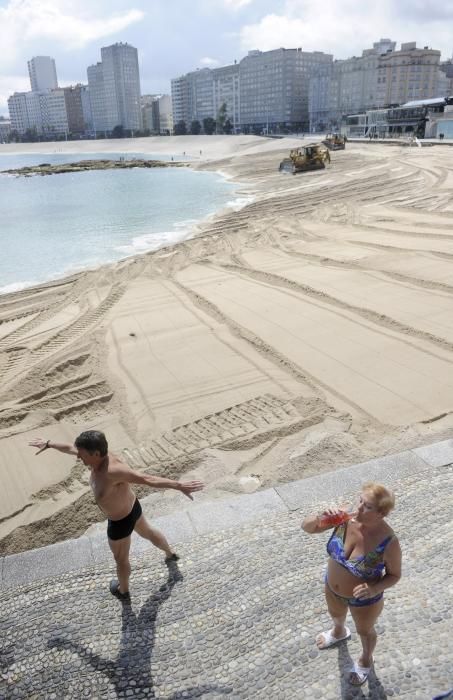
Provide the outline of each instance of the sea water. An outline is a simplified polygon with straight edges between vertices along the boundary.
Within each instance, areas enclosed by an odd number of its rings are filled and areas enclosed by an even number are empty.
[[[27,286],[48,281],[87,268],[91,268],[173,243],[186,237],[195,223],[219,209],[238,202],[237,187],[217,173],[195,171],[189,168],[163,168],[149,169],[138,168],[112,171],[90,171],[42,176],[22,177],[0,174],[0,293],[17,290]],[[86,159],[118,159],[122,154],[25,154],[0,156],[0,170],[47,163],[73,162]],[[127,154],[127,160],[133,157],[154,158],[150,154]],[[159,160],[171,160],[164,157],[159,154]]]

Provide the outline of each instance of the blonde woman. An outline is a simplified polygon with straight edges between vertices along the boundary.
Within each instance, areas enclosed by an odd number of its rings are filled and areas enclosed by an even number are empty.
[[[333,628],[318,635],[316,642],[319,649],[326,649],[350,637],[350,630],[344,625],[349,608],[361,641],[362,653],[350,672],[349,683],[359,686],[366,682],[373,665],[373,654],[377,639],[374,624],[384,608],[383,592],[397,583],[401,576],[401,550],[397,537],[384,519],[395,505],[394,495],[385,486],[371,482],[362,487],[356,512],[351,516],[340,510],[330,509],[319,515],[312,515],[305,518],[302,524],[303,530],[311,535],[334,528],[327,545],[329,557],[325,583],[325,594],[328,610],[333,622]]]

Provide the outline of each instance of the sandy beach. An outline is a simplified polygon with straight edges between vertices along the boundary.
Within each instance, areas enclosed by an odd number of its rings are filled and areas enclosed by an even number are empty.
[[[243,185],[241,193],[254,200],[239,210],[225,209],[196,227],[191,238],[173,246],[0,298],[0,450],[0,553],[12,553],[79,535],[102,517],[92,499],[86,467],[50,449],[37,458],[26,443],[34,436],[71,442],[82,429],[104,429],[113,451],[121,453],[133,467],[176,478],[183,475],[205,479],[207,486],[200,498],[213,499],[304,477],[451,436],[453,401],[453,152],[449,147],[413,148],[348,142],[346,150],[332,153],[332,163],[324,170],[294,176],[278,172],[279,161],[301,140],[216,136],[0,146],[1,153],[48,153],[133,152],[193,156],[193,168],[219,171]],[[178,493],[150,495],[156,515],[187,506]]]

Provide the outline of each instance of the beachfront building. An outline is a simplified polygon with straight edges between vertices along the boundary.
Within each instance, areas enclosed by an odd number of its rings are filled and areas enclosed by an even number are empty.
[[[58,84],[55,60],[48,56],[35,56],[28,63],[28,68],[31,87],[31,91],[36,92],[41,92],[58,88]]]
[[[164,94],[159,97],[158,101],[159,121],[159,130],[160,134],[165,135],[169,135],[173,133],[173,124],[172,103],[171,96],[167,94]]]
[[[109,130],[113,129],[116,125],[121,125],[124,129],[132,131],[141,129],[140,94],[140,80],[137,49],[129,44],[120,42],[110,46],[101,48],[101,54],[103,70],[105,98],[106,104],[106,120]]]
[[[104,89],[103,70],[102,63],[98,63],[88,67],[87,73],[90,107],[92,118],[93,130],[95,138],[100,133],[107,134],[106,107]]]
[[[204,68],[179,77],[171,81],[173,124],[184,123],[188,132],[193,122],[199,122],[202,127],[204,119],[216,119],[222,105],[226,104],[226,115],[232,124],[238,127],[239,77],[239,70],[237,65],[215,69]]]
[[[96,133],[103,132],[108,135],[118,125],[131,132],[141,129],[140,80],[137,49],[129,44],[120,42],[107,47],[101,47],[101,62],[88,67],[87,73],[94,129]]]
[[[171,91],[172,109],[174,124],[182,122],[190,125],[188,109],[188,99],[189,83],[188,76],[191,74],[187,74],[171,80]]]
[[[172,107],[174,123],[184,122],[188,131],[190,130],[192,122],[197,121],[202,124],[204,118],[215,118],[216,114],[216,106],[214,98],[214,71],[208,68],[204,68],[187,74],[171,81],[172,103]]]
[[[168,135],[172,133],[173,126],[172,113],[172,104],[170,95],[161,94],[155,95],[143,95],[141,98],[141,109],[143,129],[148,130],[154,134]]]
[[[75,85],[62,88],[64,93],[66,108],[69,133],[76,136],[80,137],[90,132],[91,128],[90,121],[90,113],[87,114],[87,107],[89,110],[88,86],[80,84]]]
[[[4,143],[8,142],[10,134],[12,129],[10,120],[0,116],[0,143]]]
[[[380,109],[418,99],[430,99],[439,95],[448,94],[448,78],[440,69],[440,52],[427,47],[417,48],[415,42],[402,43],[400,50],[396,50],[396,43],[388,39],[382,39],[373,44],[373,48],[362,51],[362,56],[334,62],[332,66],[317,71],[310,84],[310,127],[312,131],[324,131],[337,130],[345,115],[356,116],[368,110]]]
[[[85,136],[90,137],[94,137],[94,129],[92,112],[90,95],[89,90],[89,86],[86,84],[80,84],[80,93],[82,109],[84,123],[85,125]]]
[[[342,121],[341,132],[349,138],[359,137],[396,138],[414,136],[421,138],[439,138],[441,133],[446,138],[453,138],[453,97],[440,97],[423,100],[411,101],[400,106],[396,106],[383,109],[368,110],[364,113],[344,116]]]
[[[321,52],[304,52],[301,48],[291,49],[280,48],[272,51],[251,51],[238,63],[214,69],[204,68],[172,80],[173,122],[184,121],[188,130],[193,121],[198,121],[202,124],[204,118],[218,119],[222,109],[224,121],[228,120],[233,131],[268,133],[275,131],[307,130],[309,117],[308,106],[309,81],[315,70],[320,66],[332,63],[332,55]]]
[[[17,92],[8,98],[8,107],[12,131],[16,132],[20,135],[24,134],[29,129],[33,126],[31,122],[29,111],[29,99],[26,99],[33,93],[21,92]]]
[[[440,74],[440,51],[431,49],[426,46],[422,49],[417,48],[415,42],[402,43],[400,50],[390,52],[381,57],[378,68],[378,104],[382,106],[403,104],[408,101],[432,98],[438,95]]]
[[[416,109],[423,113],[424,136],[427,138],[438,138],[442,133],[444,138],[453,138],[453,97],[440,97],[436,99],[415,101],[407,104],[402,107]]]
[[[235,132],[240,129],[240,118],[241,112],[240,107],[241,103],[240,86],[240,75],[236,61],[234,64],[218,68],[212,71],[213,77],[213,107],[217,120],[220,110],[226,106],[225,121],[228,120],[231,126],[231,131]]]
[[[309,85],[311,77],[319,67],[331,64],[333,60],[332,55],[321,52],[304,52],[301,48],[293,49],[280,48],[269,52],[251,51],[240,63],[240,120],[242,130],[260,131],[267,133],[277,130],[298,131],[307,131],[309,127]]]
[[[20,135],[31,139],[42,138],[46,139],[67,137],[69,132],[66,104],[65,89],[58,87],[56,68],[54,59],[47,56],[37,56],[28,61],[31,91],[15,93],[7,99],[11,123],[11,129]]]
[[[159,123],[158,100],[158,95],[142,95],[140,100],[141,104],[141,112],[142,126],[144,130],[149,131],[154,134],[159,134]]]
[[[33,134],[37,137],[49,138],[66,136],[69,132],[64,89],[57,89],[43,92],[30,91],[30,92],[15,93],[7,99],[12,129],[20,135]]]
[[[356,115],[371,107],[379,106],[378,87],[378,69],[381,56],[394,51],[396,43],[386,38],[374,43],[372,49],[365,49],[360,57],[353,57],[343,60],[335,60],[333,63],[321,66],[315,70],[309,86],[309,115],[311,132],[338,131],[344,114]]]
[[[69,132],[68,116],[66,109],[66,102],[64,89],[59,88],[42,93],[38,93],[41,115],[41,130],[44,136],[49,138],[65,136],[66,139]]]

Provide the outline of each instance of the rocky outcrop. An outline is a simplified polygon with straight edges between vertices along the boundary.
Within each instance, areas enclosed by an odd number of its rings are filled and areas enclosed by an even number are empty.
[[[34,166],[29,166],[13,169],[3,170],[2,173],[28,177],[35,175],[47,175],[86,171],[97,170],[143,168],[187,167],[188,163],[170,161],[166,161],[142,159],[132,159],[128,160],[124,159],[116,160],[101,159],[99,160],[86,160],[70,163],[53,164],[44,163]]]

